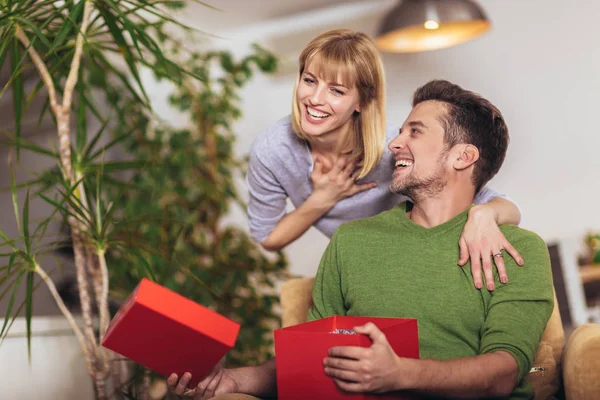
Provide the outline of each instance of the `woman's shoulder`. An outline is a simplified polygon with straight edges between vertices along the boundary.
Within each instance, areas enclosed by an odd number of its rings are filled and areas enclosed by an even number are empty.
[[[302,144],[301,140],[297,137],[292,128],[291,116],[289,115],[283,118],[282,118],[264,130],[254,141],[252,147],[252,153],[257,154],[272,154],[280,147],[294,147]]]

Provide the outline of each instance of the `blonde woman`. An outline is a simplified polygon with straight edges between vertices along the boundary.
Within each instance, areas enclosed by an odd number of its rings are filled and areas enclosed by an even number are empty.
[[[337,227],[344,222],[375,215],[406,200],[403,196],[391,193],[389,189],[394,167],[393,156],[386,146],[398,133],[398,127],[386,125],[384,73],[379,53],[371,39],[363,33],[343,29],[328,31],[314,38],[300,54],[298,77],[294,88],[292,115],[281,119],[257,138],[252,146],[247,181],[249,192],[248,214],[250,231],[254,239],[268,250],[279,250],[300,237],[312,225],[330,238]],[[503,248],[522,265],[521,256],[506,240],[498,228],[498,224],[519,224],[520,214],[517,206],[498,193],[488,188],[483,188],[478,194],[461,238],[459,264],[464,266],[470,257],[475,286],[482,288],[481,264],[493,290],[492,267],[492,248]],[[502,258],[498,256],[494,258],[503,283],[507,280]],[[287,197],[296,208],[288,214],[285,209]]]

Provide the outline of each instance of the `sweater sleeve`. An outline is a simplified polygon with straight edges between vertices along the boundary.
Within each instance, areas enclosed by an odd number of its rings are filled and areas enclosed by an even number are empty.
[[[509,201],[514,204],[517,208],[521,217],[522,221],[522,211],[518,203],[508,196],[486,186],[477,193],[474,199],[473,204],[484,204],[490,201],[494,198],[498,197],[503,198]]]
[[[346,311],[344,305],[344,301],[341,284],[341,277],[339,267],[338,244],[339,239],[337,234],[334,234],[322,257],[313,286],[312,294],[313,300],[313,305],[309,311],[308,316],[308,321],[311,321],[337,315],[345,315]]]
[[[553,309],[553,285],[549,255],[544,241],[532,232],[525,231],[511,226],[507,237],[524,257],[526,264],[522,267],[518,267],[512,258],[506,258],[505,263],[509,277],[508,284],[500,284],[496,273],[497,286],[495,290],[489,293],[489,301],[486,318],[481,330],[480,354],[502,351],[510,353],[518,363],[519,369],[519,381],[528,373],[534,360],[539,342]]]
[[[246,176],[246,181],[249,192],[248,212],[249,226],[250,233],[254,240],[260,243],[265,240],[285,214],[286,200],[287,194],[273,173],[268,164],[268,157],[273,154],[269,146],[267,135],[264,134],[257,138],[252,147],[249,160],[248,170]]]

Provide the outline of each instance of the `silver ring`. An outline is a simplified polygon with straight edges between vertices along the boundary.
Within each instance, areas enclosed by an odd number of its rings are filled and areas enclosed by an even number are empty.
[[[496,257],[503,258],[503,256],[502,251],[499,251],[499,252],[493,255],[493,257]]]

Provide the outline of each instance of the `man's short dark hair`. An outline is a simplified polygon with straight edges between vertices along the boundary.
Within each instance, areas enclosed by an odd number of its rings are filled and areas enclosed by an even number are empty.
[[[462,89],[461,87],[444,80],[433,80],[417,89],[413,96],[413,107],[420,103],[427,101],[439,101],[446,104],[446,113],[442,116],[440,121],[445,131],[444,142],[448,148],[461,143],[471,144],[477,147],[480,153],[474,169],[473,182],[478,192],[499,170],[504,160],[509,141],[509,133],[502,114],[493,104],[476,93]]]

